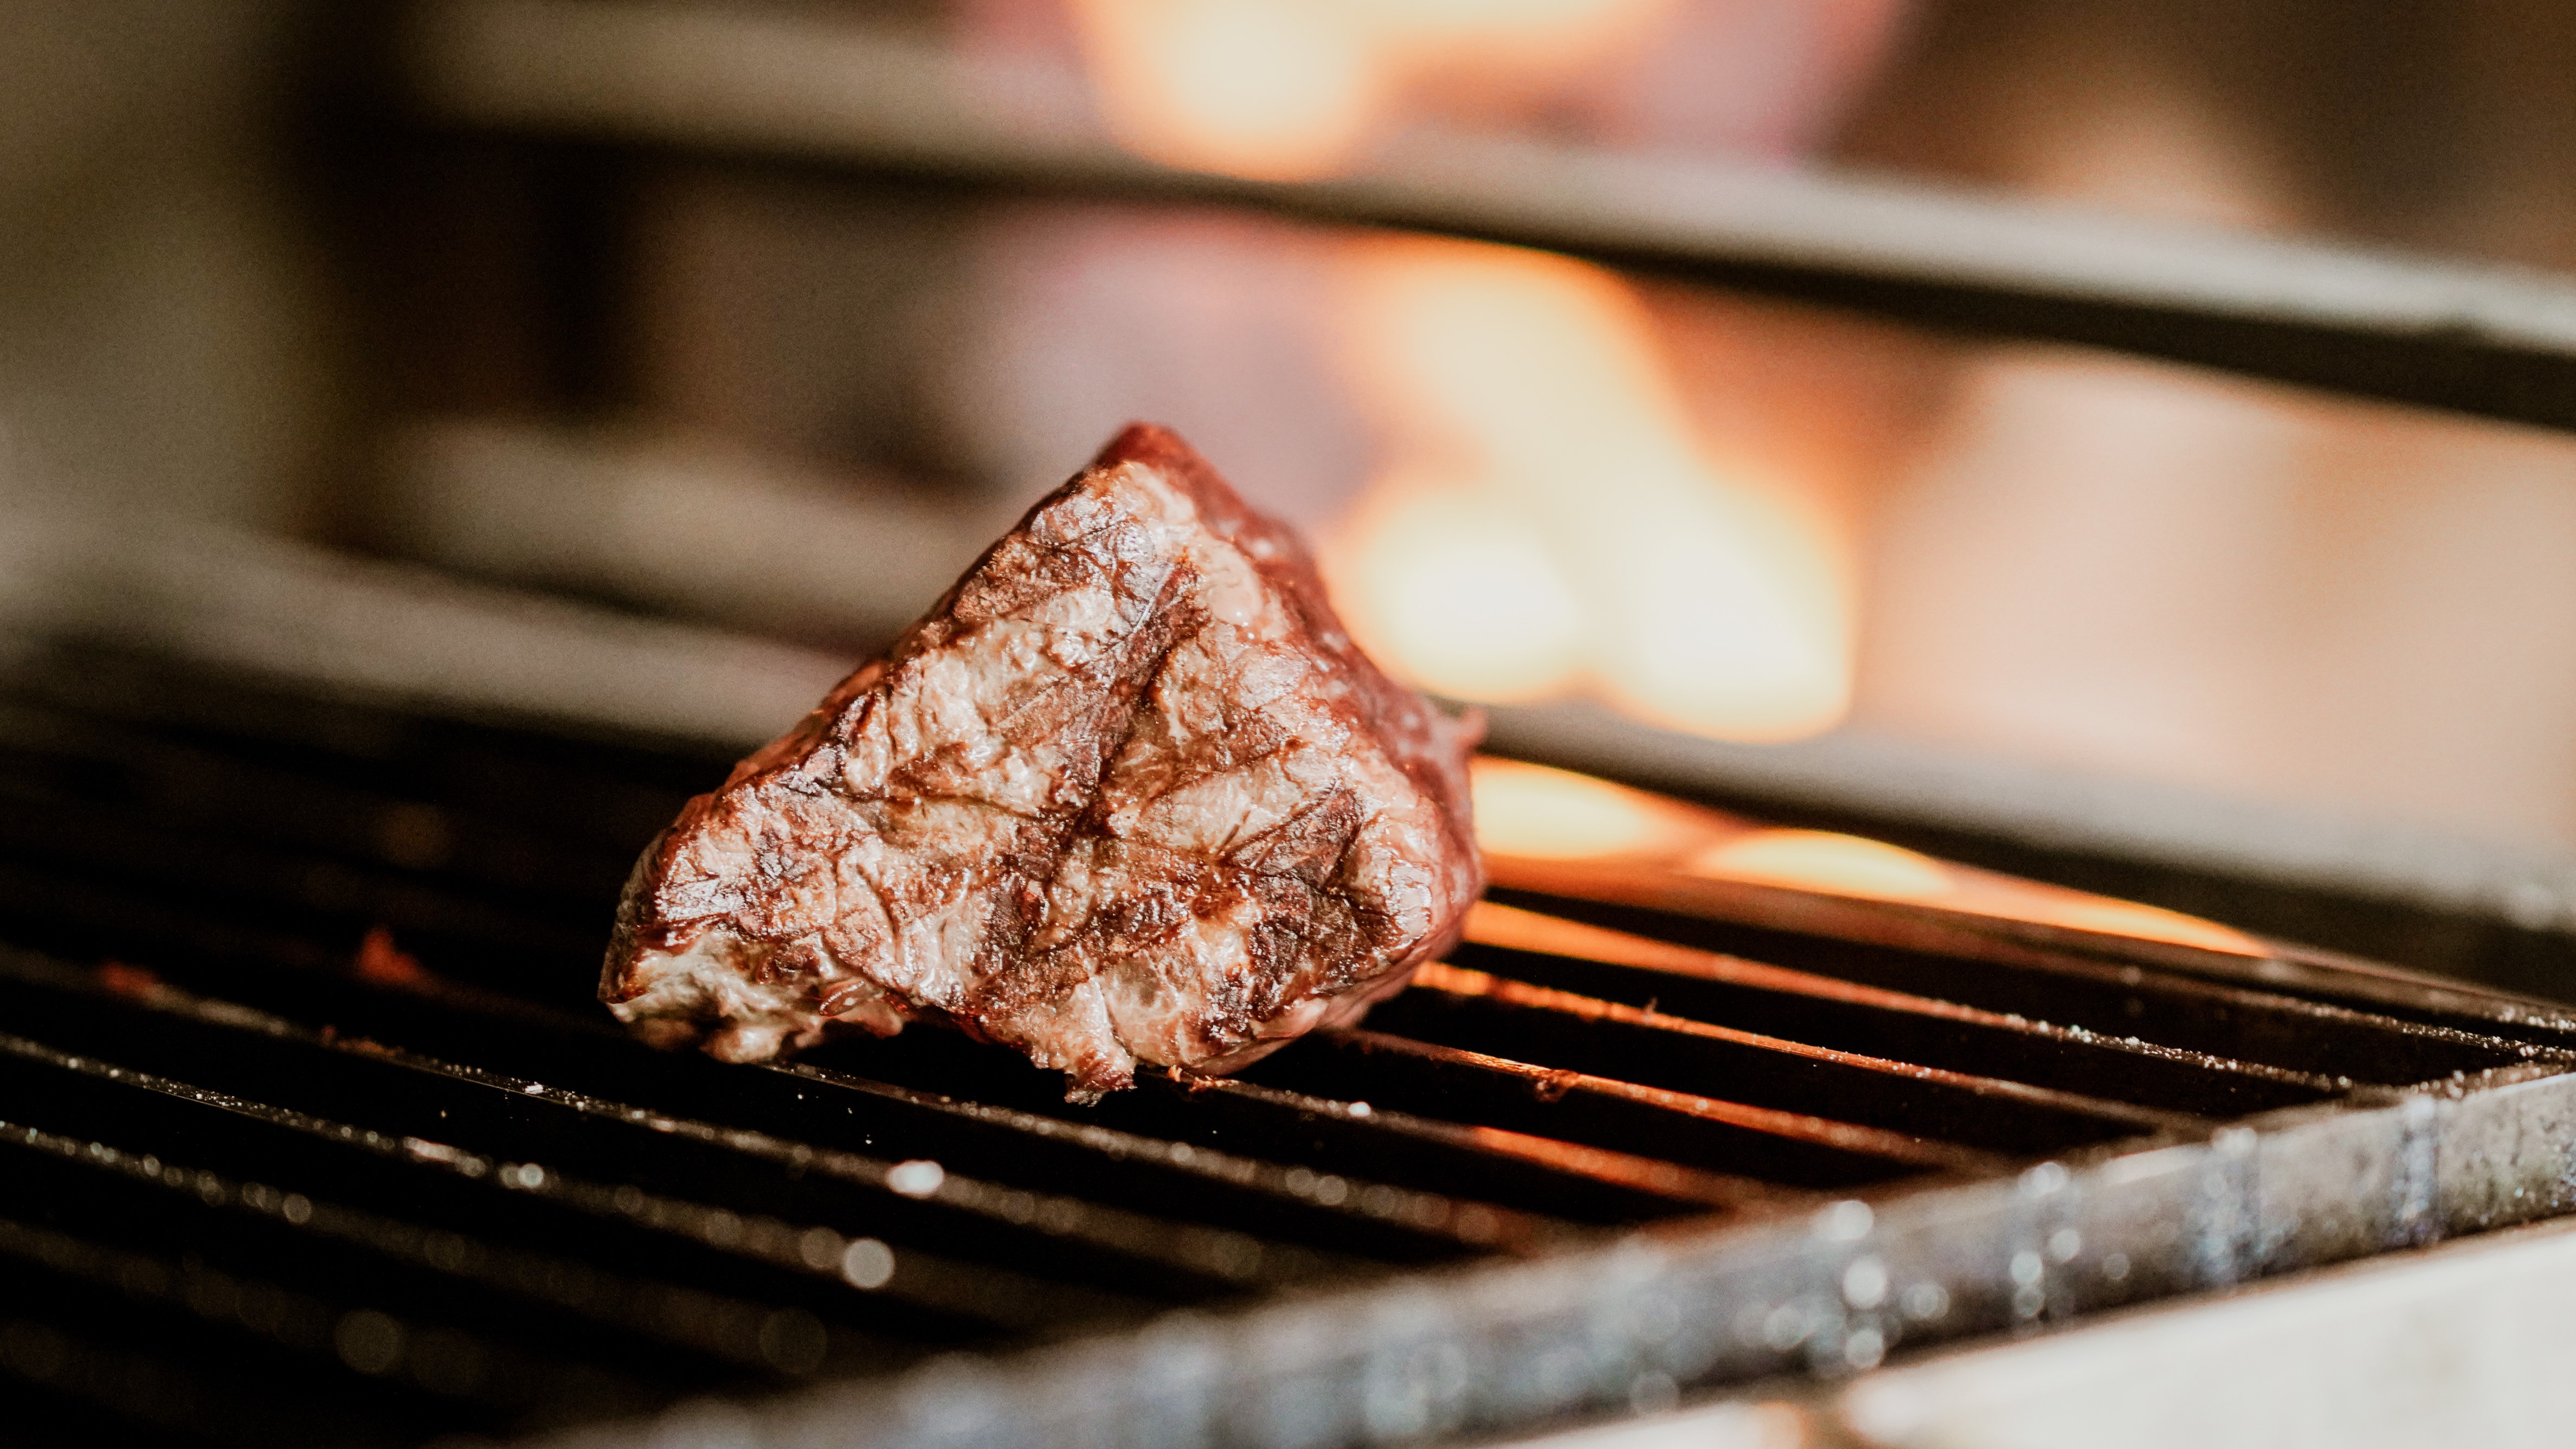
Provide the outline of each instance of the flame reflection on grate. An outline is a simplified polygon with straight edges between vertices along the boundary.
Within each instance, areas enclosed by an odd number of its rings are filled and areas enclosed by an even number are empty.
[[[1572,772],[1483,757],[1475,765],[1474,792],[1479,840],[1497,884],[1547,886],[1595,868],[1613,871],[1632,887],[1643,881],[1686,897],[1770,890],[1809,893],[1858,901],[1910,904],[1978,919],[2244,956],[2265,955],[2263,944],[2232,928],[2183,913],[1978,870],[1879,841],[1835,832],[1770,827]]]

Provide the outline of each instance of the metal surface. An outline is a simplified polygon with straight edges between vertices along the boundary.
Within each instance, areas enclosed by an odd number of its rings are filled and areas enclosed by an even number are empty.
[[[0,676],[0,936],[0,1233],[0,1396],[35,1442],[92,1440],[101,1417],[176,1442],[384,1442],[552,1431],[623,1443],[638,1415],[674,1411],[656,1443],[1354,1445],[1547,1423],[1769,1374],[1851,1372],[1907,1349],[2567,1211],[2576,1128],[2575,1029],[2548,1008],[2303,961],[2014,919],[2008,889],[1929,906],[1691,874],[1687,835],[1660,857],[1495,856],[1500,893],[1457,956],[1371,1016],[1220,1084],[1157,1080],[1086,1110],[1010,1057],[927,1031],[762,1071],[646,1052],[607,1028],[587,999],[600,931],[628,854],[724,754],[457,720],[208,674],[167,658],[61,643],[24,645]]]
[[[414,6],[400,55],[419,116],[468,131],[716,154],[973,190],[1237,206],[1316,223],[1386,227],[1558,251],[1646,274],[1813,302],[1980,335],[2079,343],[2374,398],[2562,428],[2576,425],[2576,284],[2544,274],[2169,227],[1876,180],[1445,138],[1386,149],[1348,176],[1320,182],[1262,182],[1170,169],[1121,153],[1085,127],[1021,120],[1070,83],[1059,75],[969,70],[923,40],[805,17],[684,5],[603,5],[571,0],[455,0]]]
[[[2576,1290],[2576,1222],[2561,1220],[2285,1277],[2218,1296],[2135,1308],[2054,1332],[1946,1348],[1841,1384],[1776,1378],[1692,1407],[1492,1443],[1491,1449],[1927,1449],[2049,1449],[2072,1444],[2118,1449],[2195,1445],[2211,1449],[2408,1449],[2431,1443],[2550,1449],[2567,1441],[2562,1388],[2576,1372],[2576,1343],[2563,1329],[2564,1305]]]

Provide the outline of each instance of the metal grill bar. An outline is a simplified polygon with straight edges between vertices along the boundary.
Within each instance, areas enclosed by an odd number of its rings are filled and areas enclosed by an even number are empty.
[[[109,1412],[174,1442],[415,1442],[437,1433],[515,1434],[651,1411],[684,1397],[859,1379],[828,1417],[838,1438],[906,1445],[960,1442],[909,1409],[908,1365],[961,1349],[999,1377],[936,1380],[947,1409],[980,1402],[1018,1437],[1202,1443],[1363,1442],[1522,1419],[1625,1395],[1639,1373],[1681,1382],[1863,1362],[1901,1342],[2045,1318],[2558,1209],[2569,1088],[2556,1027],[2534,1018],[2520,1041],[2468,1028],[2484,998],[2409,997],[2386,977],[2347,993],[2396,1010],[2361,1010],[2161,947],[1995,933],[1958,920],[1794,893],[1704,889],[1644,872],[1511,878],[1517,907],[1483,910],[1460,953],[1356,1028],[1323,1033],[1224,1082],[1166,1073],[1088,1109],[1012,1058],[935,1030],[838,1047],[765,1071],[650,1053],[611,1028],[586,997],[623,859],[717,764],[698,756],[293,697],[108,656],[39,652],[0,674],[0,897],[8,936],[54,955],[0,955],[0,1281],[19,1289],[0,1333],[0,1407],[41,1428]],[[164,1386],[125,1405],[100,1391],[112,1371]]]
[[[479,1067],[462,1066],[371,1040],[324,1035],[234,1006],[160,988],[127,992],[163,1019],[144,1022],[121,1018],[102,1031],[94,997],[68,996],[51,1003],[14,993],[12,1017],[90,1052],[114,1052],[141,1039],[157,1060],[208,1081],[276,1097],[328,1101],[344,1092],[377,1104],[381,1122],[398,1110],[427,1141],[461,1133],[491,1148],[623,1175],[633,1182],[736,1182],[756,1162],[797,1178],[797,1200],[848,1197],[829,1188],[857,1189],[842,1211],[863,1213],[916,1242],[958,1238],[1048,1255],[1059,1273],[1096,1254],[1099,1281],[1132,1291],[1171,1275],[1189,1298],[1218,1285],[1274,1285],[1351,1273],[1358,1263],[1318,1248],[1259,1242],[1243,1234],[1161,1220],[1094,1202],[1010,1189],[942,1169],[927,1183],[906,1176],[905,1163],[665,1113]],[[266,1038],[260,1051],[245,1050],[244,1031]]]
[[[2188,1113],[2233,1115],[2324,1099],[2351,1085],[2316,1074],[2165,1048],[2144,1041],[2015,1016],[1682,947],[1488,903],[1480,906],[1454,962],[1499,976],[1728,1025],[1869,1055],[1964,1071],[1977,1069],[2019,1081]]]
[[[1467,1044],[1521,1058],[1543,1056],[1572,1068],[1670,1088],[1722,1084],[1727,1095],[1774,1107],[1792,1101],[1828,1105],[1834,1115],[2002,1151],[2039,1152],[2125,1136],[2191,1131],[2202,1119],[2052,1089],[1766,1036],[1449,967],[1432,966],[1381,1020],[1416,1039]]]
[[[2212,982],[1990,936],[1921,928],[1902,913],[1833,902],[1803,913],[1830,922],[1806,929],[1754,906],[1743,911],[1694,890],[1664,890],[1653,880],[1631,878],[1615,884],[1602,880],[1567,881],[1568,896],[1507,888],[1490,893],[1505,903],[1544,907],[1577,921],[1725,954],[1744,956],[1901,992],[1961,1001],[1993,1011],[2140,1038],[2171,1049],[2244,1060],[2348,1083],[2410,1084],[2553,1053],[2548,1048],[2248,987]]]
[[[758,1332],[772,1309],[745,1299],[607,1269],[578,1258],[537,1252],[310,1197],[31,1128],[12,1126],[0,1131],[0,1141],[33,1154],[24,1181],[46,1181],[45,1202],[78,1202],[86,1220],[128,1218],[155,1243],[186,1245],[200,1252],[246,1238],[279,1242],[296,1258],[330,1263],[333,1277],[345,1277],[359,1259],[313,1241],[326,1240],[467,1286],[485,1313],[538,1314],[540,1323],[602,1341],[603,1350],[658,1382],[676,1377],[685,1386],[721,1386],[732,1377],[704,1360],[765,1376],[775,1368]],[[848,1368],[883,1367],[918,1356],[908,1339],[858,1334],[844,1326],[833,1330],[824,1361]],[[248,1326],[261,1330],[265,1316],[254,1312]]]
[[[1202,1101],[1237,1102],[1272,1113],[1293,1113],[1304,1126],[1342,1126],[1377,1136],[1382,1151],[1439,1161],[1443,1178],[1471,1182],[1481,1173],[1527,1169],[1563,1174],[1613,1189],[1609,1221],[1633,1221],[1659,1216],[1670,1206],[1688,1205],[1702,1209],[1794,1206],[1800,1196],[1755,1178],[1693,1169],[1664,1159],[1617,1152],[1485,1126],[1468,1126],[1399,1112],[1361,1102],[1337,1101],[1226,1078],[1189,1078],[1181,1085]],[[1619,1188],[1644,1197],[1614,1195]]]
[[[1822,1189],[1883,1182],[1928,1169],[1991,1170],[2009,1159],[1938,1139],[1508,1058],[1382,1032],[1341,1028],[1316,1034],[1312,1048],[1262,1063],[1251,1075],[1256,1081],[1362,1094],[1372,1103],[1391,1102],[1429,1116],[1498,1126],[1539,1136],[1707,1167],[1728,1168],[1791,1186]]]
[[[23,1099],[41,1099],[49,1118],[170,1154],[203,1143],[289,1179],[356,1182],[388,1202],[433,1198],[466,1222],[513,1218],[554,1238],[624,1227],[628,1249],[655,1258],[694,1244],[707,1250],[721,1278],[753,1264],[798,1285],[798,1298],[837,1292],[848,1278],[845,1253],[812,1252],[811,1226],[721,1205],[568,1174],[538,1163],[465,1150],[436,1140],[368,1128],[120,1066],[13,1036],[0,1036],[0,1075]],[[989,1263],[967,1264],[917,1249],[895,1259],[895,1277],[870,1284],[923,1316],[1018,1331],[1139,1316],[1153,1300],[1086,1287],[1075,1272],[1059,1283],[1026,1277]],[[1171,1285],[1145,1284],[1143,1289],[1169,1301]],[[700,1185],[721,1189],[725,1180],[710,1173]]]
[[[1161,1167],[1190,1178],[1194,1187],[1214,1182],[1248,1190],[1222,1210],[1232,1220],[1253,1224],[1272,1216],[1273,1198],[1322,1209],[1325,1221],[1305,1226],[1340,1243],[1373,1238],[1351,1213],[1470,1247],[1520,1253],[1536,1252],[1575,1231],[1574,1225],[1526,1212],[1406,1190],[1389,1184],[1331,1178],[1196,1145],[919,1091],[798,1063],[770,1069],[825,1086],[892,1098],[936,1114],[921,1148],[953,1153],[961,1124],[971,1122],[996,1128],[995,1137],[1016,1155],[1028,1153],[1031,1141],[1063,1141],[1080,1146],[1091,1191],[1100,1192],[1100,1157],[1128,1169]],[[1171,1187],[1158,1184],[1153,1195],[1168,1204]],[[1320,1104],[1296,1104],[1292,1109],[1311,1113]],[[1414,1255],[1400,1249],[1386,1256],[1401,1258]],[[1381,1252],[1394,1245],[1380,1236]]]

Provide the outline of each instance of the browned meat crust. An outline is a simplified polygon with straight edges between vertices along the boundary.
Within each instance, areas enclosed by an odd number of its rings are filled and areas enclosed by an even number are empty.
[[[1221,1072],[1313,1027],[1348,1018],[1451,945],[1481,884],[1469,819],[1466,755],[1478,731],[1386,679],[1344,633],[1300,539],[1244,504],[1204,461],[1168,430],[1135,424],[990,550],[886,656],[853,674],[795,729],[740,763],[717,793],[696,798],[640,860],[622,902],[601,985],[602,1000],[647,1039],[749,1061],[816,1041],[833,1022],[890,1035],[911,1018],[942,1019],[1066,1073],[1076,1100],[1129,1085],[1136,1059]]]

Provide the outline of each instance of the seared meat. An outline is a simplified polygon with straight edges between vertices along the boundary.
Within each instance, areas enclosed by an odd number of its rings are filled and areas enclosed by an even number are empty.
[[[1476,731],[1384,677],[1342,631],[1303,544],[1282,525],[1252,510],[1176,435],[1137,424],[993,547],[884,658],[857,671],[791,732],[741,762],[716,794],[698,797],[646,852],[627,887],[603,974],[602,1000],[647,1039],[745,1062],[814,1042],[835,1022],[890,1035],[911,1018],[942,1019],[1066,1073],[1075,1100],[1130,1085],[1136,1059],[1209,1071],[1232,1069],[1306,1030],[1348,1019],[1452,944],[1479,886],[1464,765]]]

